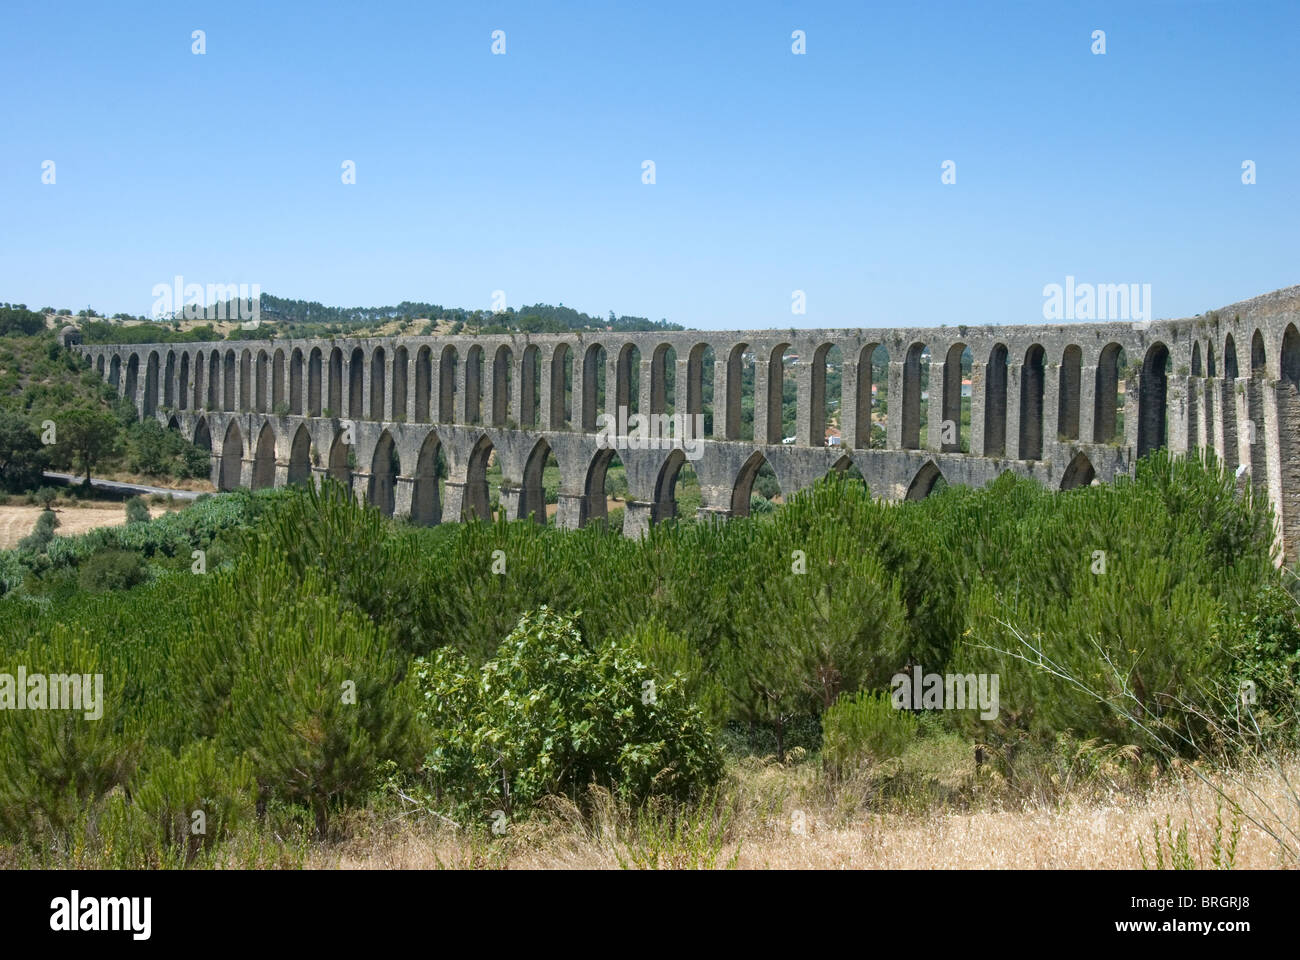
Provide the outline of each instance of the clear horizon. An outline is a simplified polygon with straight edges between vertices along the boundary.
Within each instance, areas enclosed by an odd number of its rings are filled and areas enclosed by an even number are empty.
[[[1300,189],[1300,140],[1293,109],[1300,74],[1291,47],[1300,18],[1292,4],[1011,4],[991,14],[959,3],[875,10],[835,2],[814,8],[767,2],[700,9],[671,3],[629,10],[571,3],[541,11],[519,3],[442,11],[408,3],[381,7],[137,6],[129,16],[91,4],[9,4],[1,15],[0,52],[10,77],[0,116],[8,147],[0,157],[0,195],[11,225],[0,240],[0,301],[148,315],[156,283],[257,283],[265,293],[347,308],[419,301],[490,310],[498,290],[508,306],[561,303],[597,317],[613,312],[707,329],[1042,323],[1046,284],[1151,284],[1152,319],[1188,317],[1300,282],[1295,216]],[[1106,54],[1093,54],[1093,30],[1105,30]],[[792,53],[793,31],[805,31],[806,54]],[[494,30],[505,31],[505,55],[492,53]],[[193,30],[204,30],[205,54],[193,54]],[[655,161],[655,184],[643,183],[643,161]],[[805,293],[806,313],[791,312],[795,290]],[[344,162],[355,163],[355,184],[341,182]],[[1256,183],[1242,184],[1245,161],[1255,164]],[[956,183],[943,184],[944,162],[955,163]]]

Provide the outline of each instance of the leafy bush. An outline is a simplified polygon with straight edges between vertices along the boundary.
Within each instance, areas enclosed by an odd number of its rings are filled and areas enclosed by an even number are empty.
[[[638,803],[653,795],[685,800],[718,782],[723,762],[699,708],[688,701],[678,679],[659,677],[627,649],[611,642],[592,651],[582,639],[575,619],[544,608],[524,615],[492,659],[479,672],[450,651],[439,651],[430,661],[417,661],[413,669],[424,698],[422,717],[432,730],[435,746],[426,763],[438,789],[456,800],[481,810],[525,808],[550,794],[565,794],[576,802],[592,782]]]

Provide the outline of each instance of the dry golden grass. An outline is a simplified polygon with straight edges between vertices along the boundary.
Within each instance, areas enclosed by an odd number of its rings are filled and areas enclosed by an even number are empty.
[[[732,814],[730,821],[711,833],[707,824],[701,833],[721,837],[712,851],[716,866],[763,869],[1056,869],[1142,869],[1141,843],[1153,864],[1153,824],[1169,821],[1176,832],[1186,824],[1190,854],[1197,867],[1211,867],[1217,809],[1222,812],[1221,842],[1228,844],[1233,818],[1229,803],[1186,767],[1139,794],[1116,793],[1109,798],[1065,796],[1058,802],[1005,810],[1001,791],[978,789],[968,810],[945,808],[915,814],[874,812],[862,806],[862,783],[828,789],[814,766],[743,764],[734,768],[718,803]],[[503,838],[479,830],[472,836],[442,824],[371,815],[355,825],[351,840],[312,847],[304,865],[310,868],[425,869],[429,868],[602,869],[634,864],[647,845],[643,824],[604,796],[586,817],[563,800],[552,804],[546,814],[510,826]],[[1263,766],[1249,774],[1212,774],[1210,779],[1243,810],[1235,868],[1295,867],[1296,859],[1250,819],[1270,824],[1297,851],[1296,832],[1300,832],[1300,805],[1287,782],[1300,783],[1300,763],[1291,760],[1283,773]],[[701,866],[700,843],[661,844],[660,866]]]
[[[55,533],[60,536],[76,536],[98,528],[123,525],[126,521],[124,503],[120,501],[82,501],[58,500],[53,507],[60,521]],[[23,537],[31,533],[43,508],[31,505],[7,504],[0,506],[0,549],[13,549]],[[177,502],[172,504],[148,504],[151,516],[155,518],[171,510],[183,509],[187,502]]]

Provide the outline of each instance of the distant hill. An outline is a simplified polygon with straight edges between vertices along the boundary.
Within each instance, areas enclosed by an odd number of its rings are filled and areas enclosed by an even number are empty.
[[[34,325],[31,316],[44,316],[48,325],[71,322],[80,326],[86,343],[186,342],[227,339],[258,339],[266,336],[270,325],[278,338],[348,335],[495,333],[564,333],[572,331],[684,331],[683,325],[609,312],[607,317],[593,316],[563,305],[535,304],[497,312],[443,306],[425,302],[404,301],[394,306],[366,307],[331,307],[315,301],[282,298],[263,293],[259,300],[260,325],[248,328],[238,321],[237,301],[227,301],[208,313],[229,320],[185,319],[181,311],[164,318],[135,317],[120,313],[109,319],[88,307],[72,317],[71,311],[46,308],[38,313],[14,310],[2,320],[18,327]]]

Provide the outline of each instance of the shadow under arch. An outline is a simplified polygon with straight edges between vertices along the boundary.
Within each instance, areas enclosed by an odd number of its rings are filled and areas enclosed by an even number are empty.
[[[539,438],[525,463],[519,510],[519,517],[525,519],[530,517],[539,524],[545,525],[547,521],[547,507],[543,479],[546,465],[553,455],[552,449],[544,438]]]
[[[494,449],[491,439],[485,434],[478,440],[470,454],[468,463],[462,513],[466,520],[480,519],[485,520],[491,519],[491,505],[486,474]]]
[[[446,471],[441,449],[441,441],[436,431],[430,431],[423,442],[417,458],[411,509],[411,520],[415,525],[432,526],[441,522],[442,506],[438,482],[445,476]]]
[[[765,466],[772,471],[770,463],[761,451],[756,451],[746,461],[740,469],[733,487],[731,502],[731,516],[736,517],[750,516],[750,504],[755,482],[760,472]]]
[[[400,463],[393,438],[388,430],[384,430],[376,444],[372,459],[367,491],[367,501],[378,508],[386,516],[392,516],[395,509],[395,485],[396,477],[400,472]]]
[[[1083,452],[1079,452],[1070,462],[1065,471],[1060,484],[1060,490],[1067,490],[1090,485],[1096,477],[1095,469],[1089,458]]]
[[[614,447],[599,449],[594,455],[588,468],[584,485],[584,503],[582,525],[595,521],[604,521],[608,519],[608,505],[607,476],[610,468],[616,461],[621,467],[622,463]]]
[[[310,482],[311,476],[310,447],[310,436],[305,424],[300,424],[292,439],[287,476],[287,484],[306,484]]]
[[[344,441],[347,434],[345,430],[337,430],[330,449],[327,473],[329,477],[343,485],[350,490],[352,482],[352,445]]]
[[[233,419],[229,425],[223,441],[218,484],[218,489],[223,491],[238,489],[240,485],[243,451],[243,438],[237,423]]]
[[[676,518],[678,514],[676,491],[677,483],[683,467],[687,464],[687,459],[682,449],[672,449],[663,463],[656,479],[654,491],[654,508],[651,521],[655,523]]]
[[[269,423],[265,423],[260,431],[254,454],[254,462],[251,483],[251,489],[256,490],[274,487],[276,462],[276,450],[275,435]]]
[[[932,460],[926,462],[917,472],[910,484],[905,495],[905,501],[919,501],[924,499],[936,490],[946,485],[946,481],[936,464]]]

